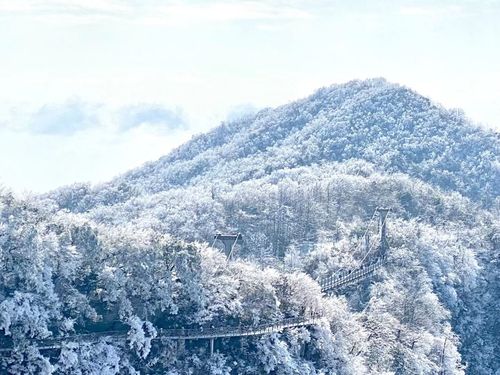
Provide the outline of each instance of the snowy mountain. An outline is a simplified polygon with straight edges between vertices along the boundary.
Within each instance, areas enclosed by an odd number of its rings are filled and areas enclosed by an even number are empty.
[[[130,172],[99,189],[100,201],[83,203],[83,210],[90,205],[111,204],[137,194],[154,193],[177,187],[222,181],[233,184],[261,177],[282,169],[358,159],[374,164],[378,170],[390,173],[401,172],[430,183],[446,191],[456,191],[488,207],[500,193],[498,155],[500,151],[498,134],[476,127],[458,110],[447,110],[407,88],[378,79],[363,81],[355,81],[318,90],[312,96],[275,109],[267,109],[239,121],[223,124],[206,134],[200,135],[157,161]],[[106,190],[112,190],[110,199],[106,199]]]
[[[164,157],[98,187],[76,184],[39,197],[16,201],[9,192],[0,193],[0,369],[14,373],[81,373],[254,374],[499,374],[500,257],[500,142],[498,134],[478,128],[458,110],[447,110],[407,88],[376,79],[323,88],[308,98],[222,125],[193,139]],[[391,207],[387,220],[389,243],[386,264],[367,278],[332,295],[322,293],[319,281],[348,274],[348,270],[366,270],[365,253],[377,244],[377,229],[372,219],[377,207]],[[277,326],[280,322],[303,321],[313,313],[321,316],[320,322],[247,337],[216,338],[214,355],[207,339],[176,340],[163,337],[164,330],[185,329],[201,337],[211,330]],[[241,232],[245,242],[236,248],[234,260],[227,262],[224,254],[211,248],[215,232]],[[39,349],[56,339],[65,344],[51,349]]]

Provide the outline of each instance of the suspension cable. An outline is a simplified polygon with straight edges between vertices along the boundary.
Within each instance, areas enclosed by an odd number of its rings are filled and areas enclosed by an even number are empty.
[[[371,251],[372,251],[374,247],[373,245],[375,244],[372,244],[369,248],[368,252],[365,255],[361,261],[360,264],[364,264],[363,263],[368,256]],[[387,216],[386,216],[381,224],[381,226],[385,225],[386,219],[387,221]],[[380,245],[382,245],[381,243]]]
[[[235,246],[237,242],[240,237],[240,233],[239,232],[236,236],[235,240],[231,247],[230,251],[227,258],[227,261],[228,263],[231,257]]]
[[[359,239],[357,244],[354,250],[353,255],[355,255],[358,251],[365,240],[367,234],[374,219],[376,215],[376,211],[375,211],[368,223],[365,231],[361,239]]]

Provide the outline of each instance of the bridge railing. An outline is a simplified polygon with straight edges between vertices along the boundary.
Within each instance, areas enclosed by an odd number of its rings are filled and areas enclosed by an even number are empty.
[[[279,321],[260,324],[258,325],[247,325],[227,327],[202,328],[184,329],[160,329],[156,337],[151,340],[172,339],[187,339],[206,338],[229,337],[247,336],[268,333],[278,332],[283,329],[314,324],[323,316],[319,313],[311,313],[301,317],[287,318]],[[105,331],[96,333],[82,334],[77,334],[59,337],[44,339],[34,339],[29,342],[42,349],[52,349],[61,348],[64,343],[76,342],[79,343],[93,343],[98,341],[102,338],[114,340],[126,340],[128,336],[128,332],[122,331]],[[13,348],[0,348],[0,352],[10,352]]]
[[[352,282],[363,278],[371,274],[377,269],[381,267],[385,264],[385,258],[378,258],[377,261],[362,267],[346,272],[345,271],[340,275],[333,275],[324,279],[320,281],[321,290],[324,292],[329,291]]]
[[[245,325],[229,327],[214,327],[208,328],[182,329],[160,329],[158,336],[160,338],[183,338],[188,339],[191,337],[207,337],[230,336],[236,336],[250,334],[254,332],[260,332],[265,331],[274,332],[286,327],[303,325],[312,322],[321,318],[321,314],[315,313],[300,317],[288,318],[279,321],[254,325]]]

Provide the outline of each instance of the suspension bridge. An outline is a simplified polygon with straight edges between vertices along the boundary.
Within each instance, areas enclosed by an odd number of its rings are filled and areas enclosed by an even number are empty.
[[[355,250],[359,251],[362,243],[365,243],[365,253],[358,267],[354,269],[340,272],[318,281],[323,294],[327,295],[337,292],[347,286],[356,284],[369,277],[386,264],[387,260],[386,255],[388,248],[388,243],[386,237],[386,219],[389,209],[378,208],[372,217],[362,238]],[[224,327],[160,329],[151,339],[152,341],[171,340],[178,340],[178,348],[183,347],[185,340],[193,340],[208,339],[210,343],[210,354],[213,355],[215,339],[222,338],[257,336],[281,332],[286,329],[316,325],[322,321],[322,313],[315,312],[306,314],[300,317],[286,318],[273,322],[256,325],[245,325]],[[41,351],[62,349],[69,342],[90,344],[104,341],[124,344],[128,338],[128,332],[122,331],[104,331],[86,334],[77,334],[45,339],[32,339],[27,341]],[[223,243],[228,262],[233,256],[235,245],[242,242],[242,235],[239,233],[235,235],[224,235],[217,233],[214,237],[214,244],[218,239]],[[366,246],[370,226],[378,213],[379,221],[379,243]],[[12,346],[5,348],[0,348],[0,353],[9,353],[15,350]]]

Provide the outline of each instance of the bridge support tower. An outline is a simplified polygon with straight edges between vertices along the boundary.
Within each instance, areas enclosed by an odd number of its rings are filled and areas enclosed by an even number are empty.
[[[224,251],[226,255],[228,260],[230,260],[232,256],[235,245],[243,243],[243,238],[241,234],[240,233],[236,234],[224,234],[218,233],[214,236],[214,240],[217,241],[217,240],[223,243],[224,247]]]
[[[388,208],[377,208],[377,210],[379,214],[379,232],[380,246],[379,251],[381,256],[385,258],[388,247],[388,244],[386,236],[387,227],[386,224],[386,220],[388,213],[390,209]]]

